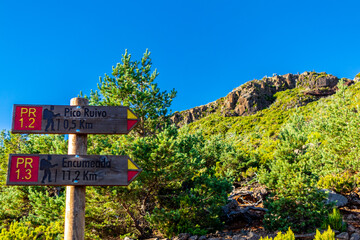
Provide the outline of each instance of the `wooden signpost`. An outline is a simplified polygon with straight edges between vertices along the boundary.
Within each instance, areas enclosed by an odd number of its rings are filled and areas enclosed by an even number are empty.
[[[19,105],[14,105],[12,127],[12,133],[27,133],[50,134],[128,134],[139,120],[132,111],[127,107],[119,106],[76,106],[54,105]]]
[[[85,186],[127,186],[142,170],[127,156],[111,156],[87,155],[87,134],[128,134],[138,122],[138,118],[128,107],[118,106],[114,107],[106,106],[88,106],[88,100],[83,98],[72,98],[69,106],[57,105],[14,105],[12,127],[12,133],[41,134],[69,134],[68,149],[68,155],[52,155],[10,154],[9,159],[7,185],[66,185],[65,235],[64,240],[84,239],[85,221]]]
[[[126,186],[140,173],[141,169],[127,156],[114,156],[108,155],[104,156],[94,155],[44,155],[10,154],[8,167],[8,172],[7,185],[54,185],[67,186],[71,185],[76,186]]]

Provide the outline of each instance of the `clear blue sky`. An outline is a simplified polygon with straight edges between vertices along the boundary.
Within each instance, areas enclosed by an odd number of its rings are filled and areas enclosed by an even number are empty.
[[[60,0],[32,1],[0,0],[0,74],[1,78],[0,97],[0,129],[10,129],[12,108],[12,104],[69,104],[70,99],[77,96],[81,90],[86,94],[92,89],[96,89],[99,77],[111,72],[112,66],[119,62],[126,48],[136,60],[140,58],[147,47],[152,53],[153,65],[160,73],[157,82],[162,90],[176,89],[179,93],[172,106],[173,111],[179,111],[207,103],[224,96],[234,88],[254,78],[259,79],[266,75],[293,73],[308,71],[325,71],[340,77],[353,78],[360,70],[360,34],[359,1],[312,0],[296,1],[258,0],[254,1],[228,0],[216,0],[157,1],[151,0],[123,1],[119,0],[105,1]]]

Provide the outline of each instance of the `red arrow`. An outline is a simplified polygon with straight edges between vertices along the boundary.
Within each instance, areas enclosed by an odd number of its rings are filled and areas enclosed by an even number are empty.
[[[127,113],[127,129],[128,131],[134,127],[137,124],[138,120],[138,119],[128,108]]]
[[[128,184],[133,181],[136,177],[141,171],[141,170],[129,157],[128,162]]]

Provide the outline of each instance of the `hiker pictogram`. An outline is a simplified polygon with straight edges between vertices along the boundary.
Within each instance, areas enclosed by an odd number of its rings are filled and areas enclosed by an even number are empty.
[[[52,164],[51,161],[51,156],[49,155],[47,160],[45,159],[41,159],[40,166],[40,170],[42,170],[44,171],[44,175],[42,181],[42,183],[45,183],[46,178],[48,178],[48,182],[52,182],[51,177],[51,171],[50,169],[54,167],[58,166],[58,164]]]
[[[49,109],[44,109],[43,115],[43,119],[46,120],[47,120],[47,125],[46,123],[45,131],[48,131],[48,129],[51,125],[51,130],[54,131],[55,131],[54,126],[54,118],[60,116],[60,113],[56,114],[53,112],[54,108],[54,106],[51,106],[49,111]]]

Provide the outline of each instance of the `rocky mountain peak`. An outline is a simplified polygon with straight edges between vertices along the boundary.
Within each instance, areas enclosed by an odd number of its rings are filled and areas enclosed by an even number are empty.
[[[319,97],[323,97],[336,93],[336,86],[339,81],[337,77],[324,72],[320,73],[314,72],[305,72],[301,74],[293,74],[289,73],[284,75],[279,75],[275,74],[271,77],[265,77],[260,80],[252,80],[236,88],[225,97],[219,99],[213,102],[187,110],[180,112],[176,112],[171,118],[172,122],[178,126],[182,126],[195,121],[210,114],[219,113],[225,116],[244,116],[253,114],[260,110],[264,109],[270,106],[275,100],[274,94],[278,92],[299,87],[304,89],[304,94]],[[344,79],[347,85],[353,84],[353,81],[349,79]]]

